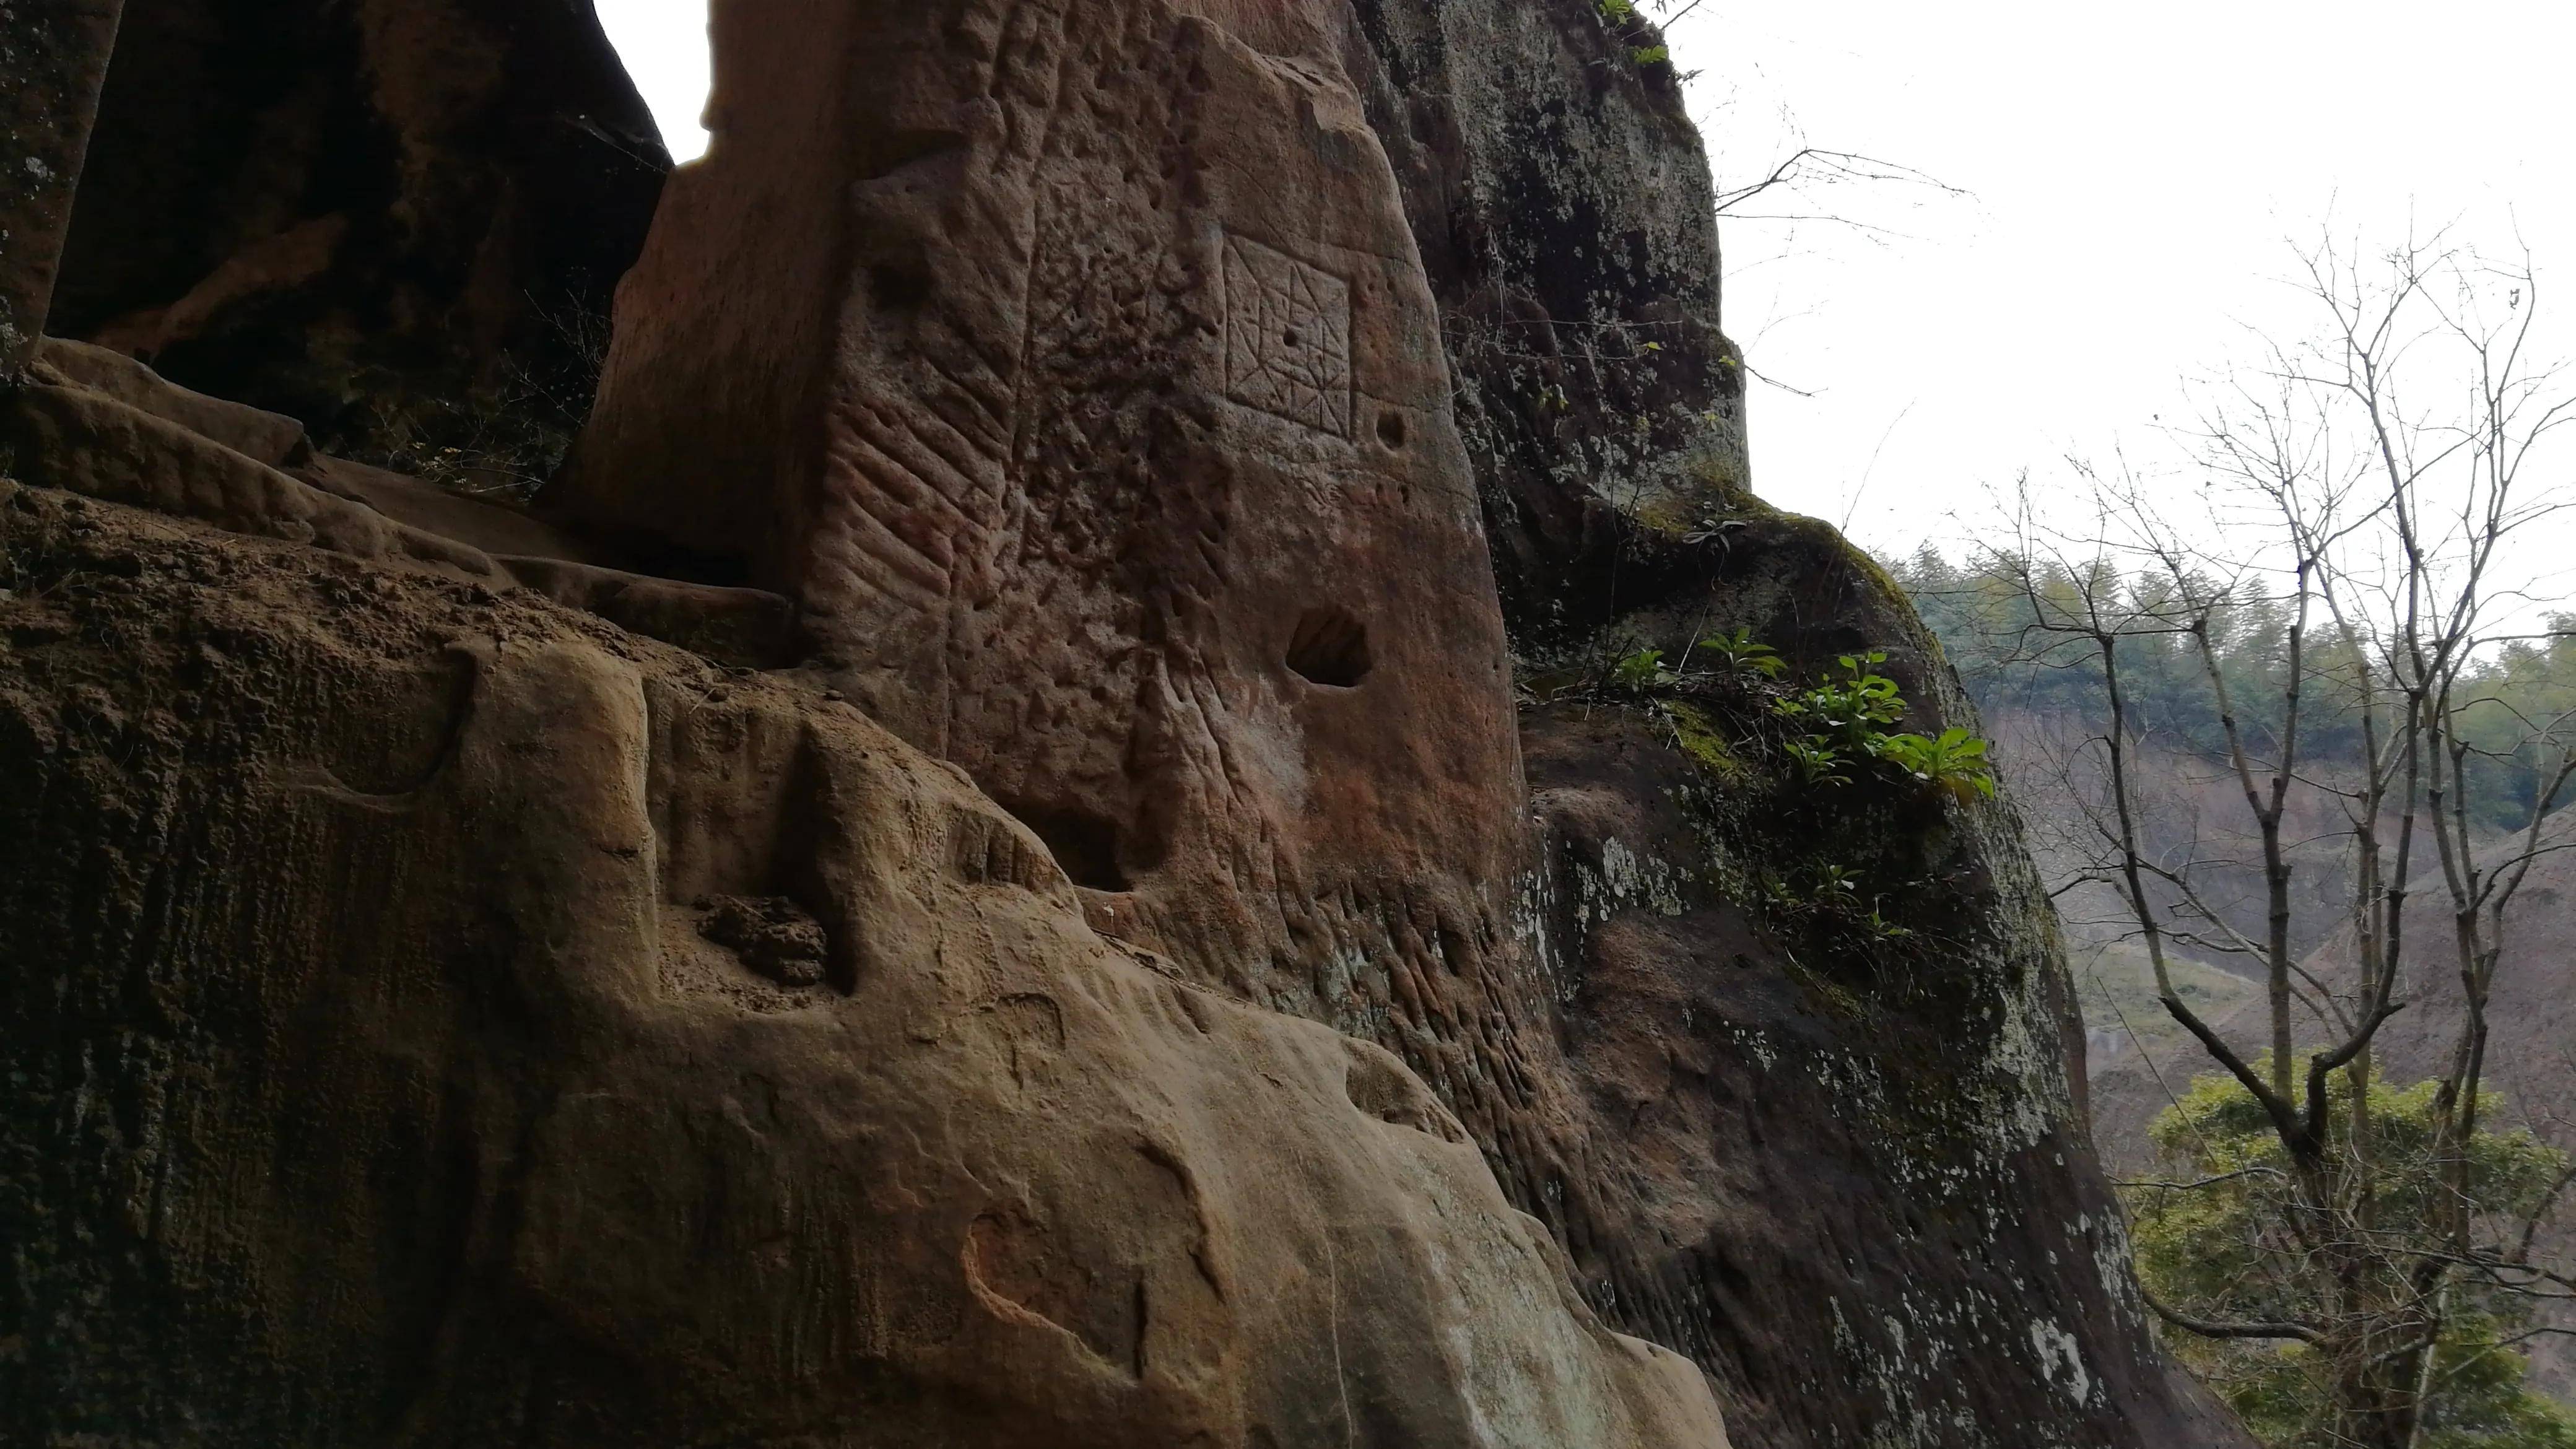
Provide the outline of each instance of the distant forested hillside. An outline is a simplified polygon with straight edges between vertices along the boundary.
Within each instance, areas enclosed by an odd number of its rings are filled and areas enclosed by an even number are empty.
[[[2072,615],[2081,582],[2060,568],[2034,567],[2038,590],[2027,587],[2021,561],[2000,554],[1956,564],[1927,544],[1908,559],[1881,561],[1911,595],[1987,719],[2031,718],[2098,731],[2106,714],[2102,675],[2090,644],[2051,630]],[[2485,756],[2469,769],[2472,815],[2487,828],[2509,828],[2525,818],[2546,761],[2529,740],[2529,723],[2576,711],[2576,612],[2553,612],[2534,621],[2531,638],[2508,642],[2474,674],[2477,708],[2468,716]],[[2221,727],[2205,662],[2189,637],[2153,628],[2173,591],[2168,581],[2145,573],[2112,584],[2138,625],[2120,644],[2122,681],[2135,731],[2151,746],[2215,762],[2223,753]],[[2284,599],[2242,593],[2214,616],[2213,645],[2229,693],[2256,757],[2267,757],[2282,711],[2286,635],[2294,616]],[[2335,684],[2355,676],[2323,628],[2311,628],[2308,646],[2312,665],[2298,747],[2309,767],[2324,772],[2358,767],[2363,747],[2352,698]]]
[[[2057,896],[2088,1036],[2088,1075],[2096,1139],[2116,1175],[2150,1168],[2149,1121],[2212,1065],[2162,1008],[2126,906],[2106,878],[2097,736],[2107,721],[2103,676],[2090,643],[2053,632],[2086,582],[2151,622],[2162,602],[2158,579],[2082,580],[2044,570],[2025,571],[2010,557],[1955,563],[1930,548],[1883,564],[1912,595],[1980,709],[2009,789],[2030,828],[2035,857]],[[2145,834],[2154,852],[2201,862],[2214,900],[2249,930],[2260,918],[2265,889],[2239,782],[2229,768],[2206,667],[2190,638],[2145,628],[2118,648]],[[2576,1149],[2576,935],[2576,848],[2540,856],[2506,941],[2495,1003],[2492,1075],[2498,1119]],[[2505,642],[2473,672],[2475,741],[2485,754],[2466,769],[2472,816],[2497,836],[2526,819],[2536,782],[2567,734],[2534,728],[2576,711],[2576,613],[2556,612],[2535,623],[2532,638]],[[2313,973],[2339,975],[2351,955],[2348,827],[2326,791],[2304,791],[2292,802],[2293,946]],[[2268,758],[2280,717],[2288,609],[2277,599],[2246,597],[2213,615],[2213,650],[2255,759]],[[2261,1032],[2260,964],[2228,946],[2224,930],[2184,930],[2169,940],[2177,992],[2226,1036],[2248,1044]],[[2350,698],[2337,698],[2329,653],[2303,707],[2301,775],[2311,779],[2349,779],[2363,761]],[[2381,1036],[2379,1056],[2392,1081],[2415,1081],[2441,1071],[2459,1023],[2456,999],[2428,991]],[[2535,1388],[2576,1404],[2576,1314],[2552,1309],[2546,1334],[2532,1344]],[[2427,885],[2422,919],[2438,943],[2446,909]],[[2541,1235],[2551,1253],[2576,1253],[2563,1222]],[[2548,829],[2564,841],[2573,813],[2562,804]]]

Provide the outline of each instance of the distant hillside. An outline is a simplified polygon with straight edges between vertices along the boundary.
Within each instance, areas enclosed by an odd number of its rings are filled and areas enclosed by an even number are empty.
[[[2147,951],[2135,940],[2107,940],[2078,945],[2069,956],[2087,1029],[2088,1076],[2094,1085],[2093,1113],[2107,1163],[2116,1174],[2143,1166],[2146,1121],[2166,1104],[2168,1091],[2179,1095],[2195,1072],[2206,1068],[2197,1058],[2198,1047],[2160,1004]],[[2169,963],[2179,995],[2205,1019],[2231,1019],[2240,1008],[2258,1002],[2261,990],[2253,981],[2184,956]],[[2106,1111],[2119,1117],[2116,1133],[2104,1133]]]
[[[2122,944],[2135,933],[2127,904],[2108,877],[2108,790],[2097,744],[2108,716],[2101,676],[2085,645],[2047,632],[2009,558],[1956,565],[1928,546],[1907,559],[1881,561],[1911,595],[1978,708],[2075,952],[2079,978],[2097,969],[2105,988],[2084,993],[2097,1073],[2117,1063],[2110,1044],[2129,1035],[2111,1004],[2127,1000],[2125,983],[2146,981],[2144,953]],[[2167,636],[2124,639],[2121,658],[2140,831],[2148,853],[2167,860],[2191,859],[2205,900],[2240,931],[2259,936],[2265,894],[2259,842],[2223,743],[2201,660],[2184,642]],[[2513,719],[2540,719],[2576,709],[2576,613],[2550,616],[2561,637],[2506,647],[2475,676],[2490,761],[2470,774],[2472,817],[2498,832],[2523,819],[2543,757],[2514,746]],[[2296,952],[2329,966],[2346,919],[2349,833],[2337,799],[2327,790],[2300,790],[2291,795],[2283,830],[2293,868],[2291,937]],[[2250,596],[2217,615],[2216,651],[2250,749],[2259,759],[2270,751],[2281,686],[2277,663],[2289,617],[2280,601]],[[2358,732],[2310,687],[2299,745],[2301,778],[2330,784],[2359,770]],[[2563,864],[2537,871],[2517,920],[2516,951],[2561,945],[2576,907],[2566,900]],[[2210,969],[2185,973],[2196,988],[2224,996],[2223,976],[2256,970],[2216,929],[2192,936],[2186,923],[2173,952]],[[2544,1014],[2515,1023],[2525,1033],[2557,1022],[2553,1057],[2576,1057],[2576,1032],[2561,1015]],[[2144,577],[2125,586],[2141,610],[2151,608],[2158,585]],[[2102,1145],[2114,1162],[2124,1149],[2113,1121]],[[2041,572],[2040,587],[2073,586]],[[2431,1030],[2418,1012],[2406,1030]]]
[[[2099,675],[2024,627],[2029,617],[1998,569],[1955,568],[1930,551],[1887,566],[1910,589],[1984,718],[2002,775],[2028,826],[2035,858],[2059,908],[2086,1026],[2089,1105],[2099,1153],[2116,1180],[2151,1168],[2148,1123],[2211,1062],[2158,1003],[2150,965],[2123,898],[2101,875],[2105,786],[2086,744],[2104,725]],[[2526,1126],[2542,1139],[2576,1151],[2576,810],[2559,810],[2550,837],[2566,847],[2537,859],[2510,918],[2490,1012],[2487,1085],[2504,1096],[2504,1124]],[[2133,745],[2145,839],[2152,853],[2201,861],[2209,898],[2251,933],[2264,901],[2260,854],[2238,783],[2219,752],[2203,684],[2178,660],[2141,644],[2135,672],[2123,670],[2142,730]],[[2386,1080],[2412,1082],[2444,1071],[2461,1025],[2442,882],[2434,875],[2417,881],[2411,1003],[2378,1036],[2378,1068]],[[2347,829],[2330,795],[2293,796],[2285,832],[2294,866],[2292,941],[2318,979],[2349,979]],[[2254,961],[2191,941],[2171,946],[2172,972],[2183,999],[2250,1055],[2267,1031]],[[2480,680],[2499,705],[2536,718],[2576,706],[2576,639],[2502,654]],[[2278,642],[2279,613],[2251,601],[2222,652],[2245,701],[2259,701],[2264,651]],[[2534,1387],[2576,1403],[2576,1336],[2556,1333],[2533,1341]],[[2515,790],[2530,790],[2523,762],[2508,760],[2488,774],[2478,806],[2494,823],[2510,818]],[[2330,726],[2313,738],[2310,773],[2331,778],[2345,743]],[[2539,1244],[2545,1252],[2576,1259],[2576,1214],[2564,1211]],[[2249,729],[2263,729],[2260,706],[2247,709]],[[2555,1321],[2576,1330],[2576,1308]]]

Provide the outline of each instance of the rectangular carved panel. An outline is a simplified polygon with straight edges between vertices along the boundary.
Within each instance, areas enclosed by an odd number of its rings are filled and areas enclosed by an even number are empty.
[[[1345,281],[1255,241],[1229,236],[1225,244],[1226,333],[1225,365],[1227,393],[1235,400],[1320,431],[1347,438],[1351,429],[1350,325],[1349,287]]]

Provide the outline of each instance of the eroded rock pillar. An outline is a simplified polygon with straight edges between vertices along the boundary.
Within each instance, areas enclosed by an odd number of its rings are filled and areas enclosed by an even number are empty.
[[[0,378],[15,377],[32,361],[44,324],[101,86],[113,47],[122,0],[0,0]]]
[[[1511,876],[1520,784],[1503,637],[1434,307],[1391,173],[1321,21],[1296,3],[1187,7],[1156,0],[1037,0],[878,7],[839,0],[734,0],[716,5],[710,153],[674,175],[643,259],[623,284],[600,400],[559,503],[579,521],[689,570],[792,594],[824,664],[870,714],[966,770],[1049,841],[1103,926],[1160,948],[1252,995],[1347,1019],[1350,961],[1410,949],[1449,968],[1501,932],[1495,894]]]

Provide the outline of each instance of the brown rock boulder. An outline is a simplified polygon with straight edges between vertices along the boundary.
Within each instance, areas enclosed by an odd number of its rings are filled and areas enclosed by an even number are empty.
[[[0,665],[0,1215],[10,1442],[934,1445],[1723,1445],[1706,1387],[1683,1359],[1604,1330],[1574,1294],[1546,1233],[1508,1206],[1464,1131],[1419,1080],[1377,1048],[1171,980],[1152,958],[1095,935],[1044,845],[945,767],[793,680],[735,675],[520,593],[501,598],[433,570],[256,541],[50,491],[0,483]],[[707,930],[724,899],[768,899],[822,935],[823,970],[785,983]]]
[[[1692,1355],[1711,1374],[1739,1444],[2241,1445],[2241,1432],[2157,1351],[2126,1275],[2125,1228],[2090,1145],[2063,953],[2009,803],[1925,803],[1885,784],[1820,792],[1788,772],[1762,701],[1742,697],[1694,717],[1612,691],[1549,706],[1535,698],[1650,645],[1679,663],[1706,633],[1744,626],[1811,680],[1847,651],[1886,649],[1922,730],[1977,724],[1911,609],[1874,566],[1820,523],[1782,517],[1746,492],[1744,369],[1718,328],[1719,262],[1709,169],[1651,25],[1582,0],[1352,0],[1342,51],[1397,176],[1435,296],[1522,682],[1524,755],[1543,840],[1522,929],[1554,997],[1514,1038],[1562,1043],[1561,1079],[1584,1108],[1564,1122],[1524,1109],[1505,1141],[1506,1184],[1570,1246],[1585,1293],[1611,1322]],[[1828,869],[1869,893],[1881,922],[1819,932],[1805,902]]]

